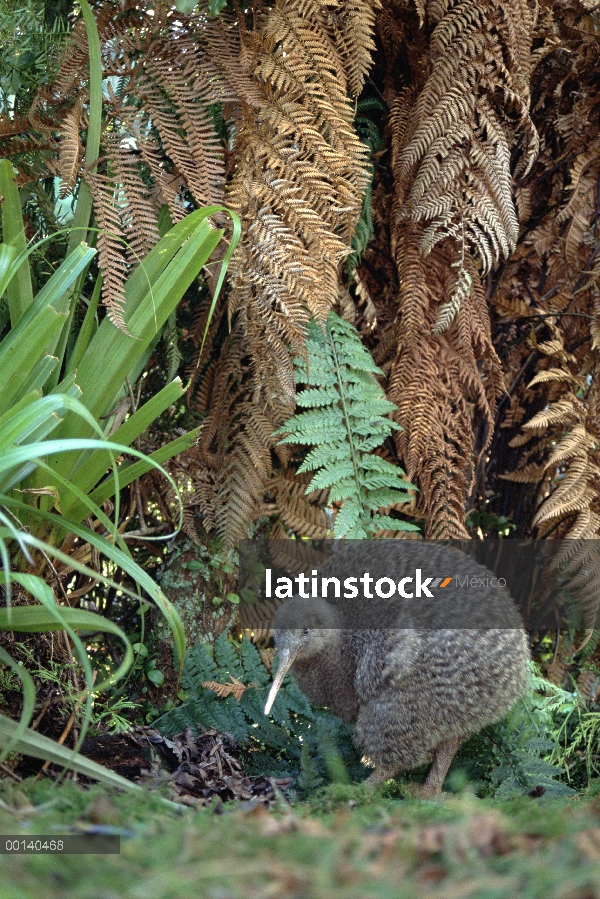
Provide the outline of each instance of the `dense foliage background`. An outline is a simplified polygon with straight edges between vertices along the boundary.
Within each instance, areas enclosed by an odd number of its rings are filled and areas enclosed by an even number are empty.
[[[174,714],[185,640],[211,646],[222,632],[244,645],[237,622],[236,547],[239,538],[259,533],[274,537],[389,536],[416,526],[428,537],[599,537],[600,419],[598,398],[600,13],[589,0],[295,0],[238,4],[104,0],[92,4],[0,0],[1,352],[17,344],[21,364],[3,370],[3,447],[20,448],[2,482],[2,564],[10,572],[22,627],[33,627],[25,609],[35,599],[49,610],[41,625],[61,636],[15,640],[15,619],[3,620],[7,716],[57,737],[87,721],[121,727]],[[598,632],[535,635],[536,659],[556,689],[537,681],[518,742],[507,733],[488,736],[501,755],[472,770],[490,788],[528,790],[532,779],[571,781],[577,788],[597,773]],[[571,562],[570,577],[585,609],[594,617],[599,604],[598,573],[582,556]],[[233,660],[200,681],[189,674],[180,698],[205,708],[210,690],[202,684],[234,675]],[[77,615],[99,613],[108,625],[85,644],[76,644]],[[109,683],[93,706],[75,661]],[[136,662],[126,686],[116,686],[128,658],[116,638],[133,645]],[[313,392],[334,368],[327,401],[315,407]],[[21,668],[35,671],[37,697],[22,691]],[[298,710],[285,720],[300,737],[308,725]],[[310,781],[307,752],[288,761]],[[239,697],[223,694],[240,729]],[[97,440],[99,445],[46,445],[51,440]],[[274,739],[273,756],[282,763],[274,735],[262,735],[260,753]],[[273,659],[264,645],[261,684]],[[224,206],[238,215],[241,239]]]

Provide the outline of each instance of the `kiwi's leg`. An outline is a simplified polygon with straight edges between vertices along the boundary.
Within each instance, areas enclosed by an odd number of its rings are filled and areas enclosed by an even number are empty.
[[[435,749],[433,762],[425,782],[419,791],[420,798],[427,798],[436,795],[440,793],[448,770],[461,741],[458,738],[441,742]]]

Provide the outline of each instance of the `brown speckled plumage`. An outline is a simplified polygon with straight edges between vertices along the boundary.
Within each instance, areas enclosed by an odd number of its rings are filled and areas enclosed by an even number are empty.
[[[429,795],[439,792],[453,756],[461,740],[503,717],[525,689],[530,655],[527,637],[512,599],[503,588],[487,586],[474,590],[455,588],[428,602],[399,604],[397,596],[392,626],[369,627],[367,599],[354,600],[290,599],[279,608],[275,621],[275,639],[281,662],[289,664],[300,687],[314,703],[325,705],[343,720],[356,722],[355,738],[368,764],[375,768],[371,783],[381,782],[404,770],[434,760],[422,794]],[[435,573],[483,578],[491,574],[472,559],[444,545],[398,540],[357,544],[352,560],[353,574],[360,570],[377,571],[397,581],[413,568]],[[343,555],[331,559],[319,570],[319,576],[345,576],[349,569]],[[470,626],[444,629],[444,608]],[[375,600],[374,611],[387,605],[388,624],[390,603]],[[441,616],[432,627],[431,611]]]

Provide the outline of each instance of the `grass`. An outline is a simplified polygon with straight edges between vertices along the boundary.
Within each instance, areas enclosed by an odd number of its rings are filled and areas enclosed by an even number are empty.
[[[249,804],[178,810],[167,807],[155,794],[122,795],[97,786],[84,790],[68,782],[58,787],[48,782],[5,783],[0,789],[0,833],[55,834],[87,824],[107,826],[132,836],[122,836],[120,855],[1,856],[0,899],[217,899],[403,899],[407,897],[499,899],[592,899],[600,896],[600,803],[593,797],[554,801],[525,798],[504,803],[478,799],[467,793],[425,802],[367,796],[361,788],[333,784],[312,801],[289,808],[284,802],[271,811]]]

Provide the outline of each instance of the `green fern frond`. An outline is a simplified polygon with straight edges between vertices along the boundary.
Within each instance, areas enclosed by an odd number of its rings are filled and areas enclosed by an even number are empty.
[[[153,726],[168,736],[182,732],[187,725],[195,732],[200,728],[215,727],[219,732],[231,735],[244,751],[244,769],[250,774],[290,775],[297,779],[294,790],[304,796],[320,786],[328,775],[328,760],[333,749],[351,770],[353,778],[359,778],[365,773],[352,742],[349,727],[325,710],[312,709],[306,697],[289,677],[285,679],[274,706],[272,716],[264,716],[264,707],[272,676],[265,666],[255,646],[246,637],[238,647],[224,631],[215,642],[214,648],[198,642],[187,651],[181,682],[187,697],[180,706],[169,711],[156,720]],[[220,697],[202,685],[206,681],[227,682],[231,674],[248,686],[238,703],[234,696]],[[329,741],[325,746],[322,735],[327,735]]]
[[[541,790],[548,799],[573,795],[575,790],[563,781],[569,777],[568,768],[560,757],[560,724],[577,709],[577,696],[550,683],[541,676],[535,664],[531,661],[528,690],[503,721],[486,729],[469,740],[461,751],[463,762],[472,782],[481,776],[480,787],[485,792],[491,791],[495,798],[508,799],[526,794],[533,790]]]
[[[355,270],[365,252],[374,232],[372,217],[372,207],[374,176],[374,170],[372,162],[370,168],[370,180],[364,195],[360,218],[356,225],[351,244],[352,250],[346,261],[345,268],[349,276]],[[376,98],[366,98],[359,101],[354,123],[361,140],[369,147],[371,157],[382,148],[384,144],[382,132],[376,123],[367,113],[373,113],[385,116],[387,110],[384,104]]]
[[[215,659],[221,674],[232,675],[243,680],[245,672],[244,671],[243,661],[236,651],[235,648],[229,639],[227,631],[223,631],[218,637],[215,642],[214,649]]]
[[[315,490],[328,489],[330,503],[339,504],[334,525],[334,537],[366,538],[381,530],[417,530],[416,526],[381,512],[389,507],[408,502],[411,498],[406,491],[417,488],[405,480],[401,469],[371,452],[382,444],[398,427],[388,416],[396,407],[387,399],[375,376],[381,374],[354,327],[331,312],[323,330],[315,321],[310,322],[307,343],[307,359],[301,358],[295,361],[297,383],[305,386],[298,394],[297,405],[306,411],[298,412],[274,433],[283,439],[279,442],[313,447],[299,467],[299,473],[316,472],[305,490],[307,494]]]

